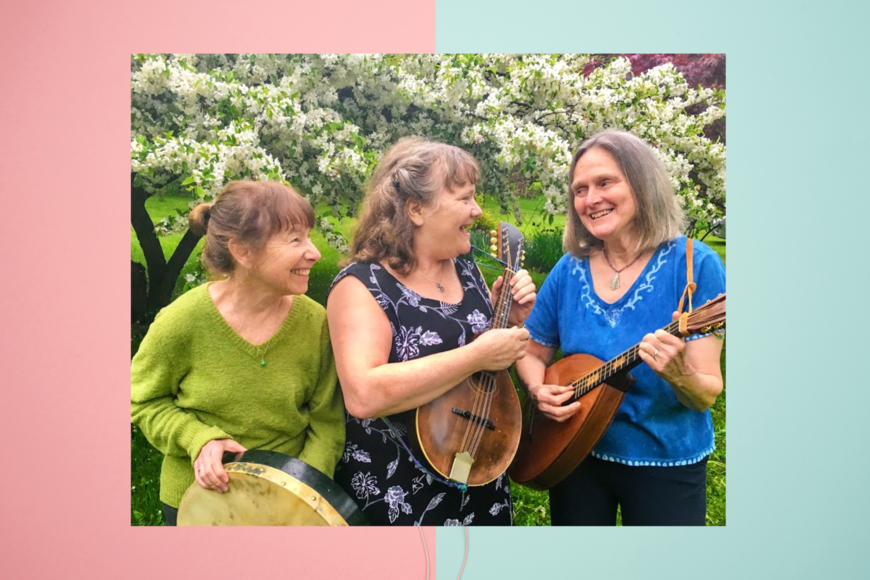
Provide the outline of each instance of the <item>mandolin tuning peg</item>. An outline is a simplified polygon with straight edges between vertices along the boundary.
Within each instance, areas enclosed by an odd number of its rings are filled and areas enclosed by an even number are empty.
[[[498,250],[497,246],[494,244],[493,243],[490,247],[491,252],[496,253]]]
[[[491,237],[490,241],[491,243],[491,245],[496,246],[498,241],[496,237]]]
[[[493,237],[497,236],[497,233],[499,233],[495,230],[491,230],[490,233],[491,236]]]

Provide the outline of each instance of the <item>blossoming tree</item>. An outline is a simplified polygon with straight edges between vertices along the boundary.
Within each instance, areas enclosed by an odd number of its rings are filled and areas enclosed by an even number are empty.
[[[631,131],[654,145],[695,228],[704,228],[725,211],[725,145],[704,137],[704,129],[725,115],[725,90],[690,86],[670,62],[635,75],[630,60],[618,57],[593,68],[589,55],[134,55],[132,62],[132,220],[147,260],[150,285],[147,308],[152,311],[168,302],[177,277],[197,241],[189,231],[167,263],[155,235],[162,231],[187,228],[185,215],[162,221],[154,232],[143,202],[155,192],[189,193],[193,199],[211,199],[231,179],[282,179],[290,183],[316,206],[325,207],[337,219],[357,212],[366,181],[381,153],[401,136],[418,135],[460,145],[480,160],[484,176],[477,189],[497,198],[505,210],[512,207],[518,220],[522,218],[515,202],[516,195],[545,195],[544,210],[552,215],[565,210],[566,174],[573,150],[584,137],[611,126]],[[324,218],[319,225],[331,244],[346,252],[345,242]]]

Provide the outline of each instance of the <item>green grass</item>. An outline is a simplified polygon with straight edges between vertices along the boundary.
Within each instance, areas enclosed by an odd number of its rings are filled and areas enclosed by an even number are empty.
[[[541,197],[532,199],[518,199],[517,204],[520,209],[523,222],[518,228],[527,238],[531,238],[538,230],[552,228],[562,231],[566,222],[566,216],[562,214],[554,216],[551,223],[549,217],[544,213],[543,208],[546,200]],[[511,223],[516,223],[513,212],[502,213],[495,197],[484,195],[483,209],[490,213],[494,218]]]
[[[162,456],[147,441],[137,428],[131,427],[131,525],[161,525],[163,521],[162,504],[159,500],[159,478]],[[726,497],[725,390],[711,409],[717,449],[709,459],[707,488],[708,502],[707,525],[724,526],[726,522]],[[550,526],[548,494],[513,484],[512,488],[515,522],[518,526]],[[318,232],[312,232],[312,238],[324,257],[312,268],[308,296],[324,304],[328,287],[339,270],[339,255]],[[526,222],[521,229],[528,238],[538,231],[550,227],[563,228],[565,216],[557,216],[552,225],[538,216],[544,201],[521,199],[519,203]],[[150,198],[145,205],[155,222],[179,209],[184,210],[188,207],[188,198]],[[201,242],[186,264],[176,288],[176,295],[183,287],[183,275],[199,268]],[[498,206],[492,198],[487,198],[483,206],[499,220],[514,222],[513,216],[498,213]],[[181,233],[161,238],[165,256],[169,257],[181,238]],[[329,219],[346,238],[351,235],[356,220],[344,220],[339,223],[333,218]],[[725,260],[725,241],[710,236],[704,241]],[[144,259],[136,237],[132,232],[131,247],[132,259],[144,264]],[[539,289],[546,277],[544,273],[532,272],[531,276]],[[484,275],[490,285],[498,275],[497,271],[483,268]],[[725,378],[725,350],[723,346],[722,373]],[[134,350],[142,338],[133,336]],[[327,208],[318,208],[318,215],[322,215]]]
[[[131,525],[143,525],[150,526],[163,524],[164,520],[162,505],[159,499],[159,481],[162,455],[150,445],[136,426],[131,425]]]

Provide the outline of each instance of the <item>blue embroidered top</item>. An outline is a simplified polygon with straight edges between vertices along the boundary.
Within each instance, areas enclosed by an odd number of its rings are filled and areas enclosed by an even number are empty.
[[[631,288],[613,304],[602,301],[594,291],[588,259],[579,259],[569,254],[564,255],[550,273],[541,288],[534,309],[525,324],[532,338],[542,345],[562,349],[564,356],[583,352],[607,361],[640,342],[645,335],[669,324],[686,284],[686,237],[682,236],[659,247]],[[638,380],[625,397],[612,423],[592,452],[593,456],[630,465],[674,466],[697,463],[714,450],[713,428],[709,410],[699,413],[684,406],[677,399],[671,387],[642,362],[630,373]],[[705,244],[694,240],[693,271],[697,289],[692,300],[695,308],[725,292],[725,268],[719,256]],[[702,338],[697,334],[685,340]]]

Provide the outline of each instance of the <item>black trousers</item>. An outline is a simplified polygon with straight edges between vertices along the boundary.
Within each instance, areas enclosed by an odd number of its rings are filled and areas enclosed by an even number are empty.
[[[562,482],[550,490],[551,521],[553,526],[613,526],[616,522],[617,506],[621,507],[622,524],[626,526],[703,526],[706,522],[706,474],[707,458],[695,464],[674,467],[629,466],[589,456]]]
[[[177,526],[177,521],[178,509],[168,505],[169,504],[164,504],[165,526]]]

